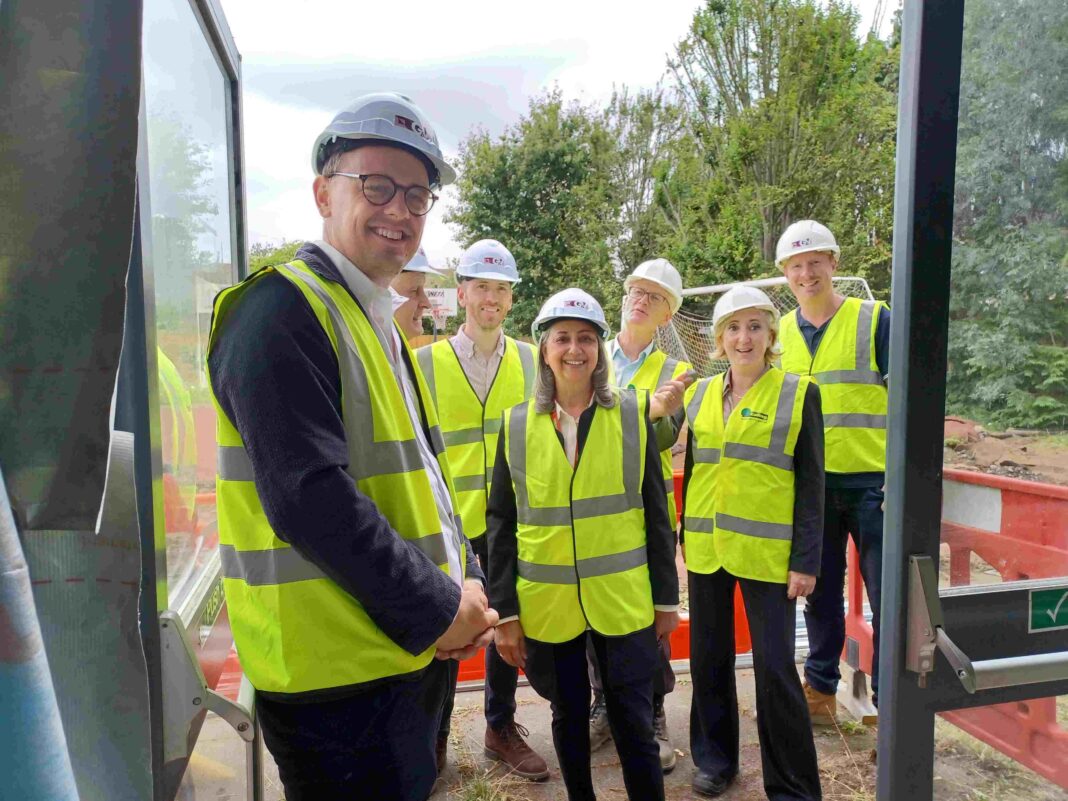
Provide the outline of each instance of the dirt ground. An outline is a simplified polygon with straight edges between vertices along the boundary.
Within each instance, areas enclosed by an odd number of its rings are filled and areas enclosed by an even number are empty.
[[[979,424],[962,418],[946,417],[944,461],[947,467],[984,472],[1046,483],[1068,486],[1068,433],[1053,434],[1012,429],[1006,432],[988,432]]]

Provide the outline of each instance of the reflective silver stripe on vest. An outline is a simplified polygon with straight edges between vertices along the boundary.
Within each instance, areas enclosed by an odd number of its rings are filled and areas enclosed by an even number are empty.
[[[241,580],[251,586],[281,585],[303,581],[329,578],[319,567],[291,547],[248,551],[239,551],[233,545],[219,544],[223,575],[227,578]],[[447,564],[448,557],[443,534],[438,533],[406,541],[422,552],[436,565]]]
[[[284,548],[250,551],[238,551],[234,546],[227,544],[219,544],[223,576],[230,579],[239,579],[251,586],[259,586],[285,584],[327,578],[318,566],[306,559],[291,547]]]
[[[867,370],[837,370],[812,374],[819,385],[850,384],[884,385],[884,380],[878,372]]]
[[[444,442],[446,446],[450,446],[479,443],[483,442],[483,428],[481,426],[470,428],[445,432],[443,436]]]
[[[428,387],[430,394],[437,403],[436,380],[432,348],[431,346],[425,346],[416,351],[416,357]]]
[[[572,500],[573,515],[575,520],[586,519],[627,512],[632,509],[642,508],[642,500],[640,496],[636,499],[626,493],[619,494]]]
[[[487,435],[492,434],[498,434],[502,428],[503,422],[503,417],[497,417],[485,420],[484,427],[485,432]]]
[[[529,405],[523,404],[512,409],[508,434],[508,458],[516,496],[517,518],[519,523],[535,526],[571,526],[571,507],[530,507],[526,483],[527,467],[526,450],[526,427]]]
[[[618,509],[618,513],[631,509],[642,508],[643,502],[641,495],[640,476],[643,457],[640,447],[640,426],[646,422],[639,419],[639,407],[636,393],[631,391],[622,391],[619,396],[623,444],[622,451],[622,471],[624,491],[629,503],[625,508]],[[574,501],[578,518],[578,505],[583,501]],[[604,512],[605,515],[617,512]]]
[[[705,533],[713,533],[715,528],[713,518],[699,517],[692,517],[687,514],[684,518],[684,528],[686,532]]]
[[[858,316],[855,346],[855,366],[853,370],[837,370],[817,373],[813,375],[818,384],[841,384],[886,385],[878,371],[870,370],[870,359],[871,327],[877,304],[872,301],[863,301]]]
[[[705,448],[693,447],[692,452],[693,458],[695,463],[708,464],[718,464],[721,459],[721,450],[716,448]]]
[[[518,560],[518,575],[531,582],[551,584],[576,584],[579,578],[586,579],[621,573],[647,564],[647,552],[644,545],[629,551],[616,554],[610,554],[578,560],[577,566],[565,565],[549,565]]]
[[[577,568],[580,578],[591,578],[621,573],[647,564],[647,551],[644,545],[629,551],[581,559],[577,561]]]
[[[473,475],[471,476],[460,476],[454,478],[454,488],[456,492],[461,492],[479,490],[484,490],[486,486],[486,479],[484,475]]]
[[[671,379],[673,374],[679,363],[678,360],[668,357],[662,367],[654,389],[658,389]]]
[[[824,414],[824,423],[826,427],[885,429],[887,424],[887,416],[856,413]]]
[[[526,346],[526,344],[516,341],[516,345],[521,363],[524,377],[524,400],[529,399],[532,395],[536,372],[535,354],[533,348]]]
[[[693,430],[695,421],[708,388],[711,383],[711,379],[706,379],[699,383],[690,402],[687,406],[686,411],[686,415],[689,421],[691,431]]]
[[[778,453],[771,449],[734,442],[726,442],[724,448],[724,455],[729,458],[744,461],[754,462],[779,468],[789,471],[793,471],[793,457],[785,453]]]
[[[665,488],[668,493],[671,494],[674,492],[674,476],[669,478],[665,479]]]
[[[251,462],[243,446],[226,446],[218,445],[217,450],[217,474],[220,479],[235,481],[253,481],[254,477]]]
[[[425,469],[416,439],[393,442],[375,442],[373,436],[373,418],[369,411],[369,406],[360,400],[370,398],[370,389],[365,370],[351,333],[334,301],[317,280],[286,264],[276,268],[309,288],[326,308],[335,332],[342,385],[342,405],[349,459],[346,471],[354,480],[359,481],[377,476],[408,472]],[[431,446],[438,454],[444,451],[440,430],[435,428],[430,431]],[[403,398],[403,389],[398,383],[398,391]]]
[[[799,376],[789,373],[785,373],[779,395],[772,435],[769,444],[769,450],[777,454],[785,454],[792,420],[792,415],[800,380]]]
[[[792,539],[793,529],[791,524],[783,524],[755,521],[721,513],[716,513],[716,527],[755,537],[788,541]]]

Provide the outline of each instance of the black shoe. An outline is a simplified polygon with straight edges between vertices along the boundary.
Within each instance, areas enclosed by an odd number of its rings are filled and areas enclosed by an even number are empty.
[[[722,795],[728,788],[737,774],[732,774],[725,776],[717,776],[698,770],[692,782],[692,787],[695,793],[702,796],[709,797],[716,797]]]

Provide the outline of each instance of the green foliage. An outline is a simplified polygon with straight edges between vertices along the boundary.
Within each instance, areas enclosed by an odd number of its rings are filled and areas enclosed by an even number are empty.
[[[297,252],[303,244],[301,240],[284,241],[277,246],[265,243],[259,243],[252,246],[249,251],[249,264],[248,269],[249,275],[266,267],[273,266],[287,262],[295,258]]]
[[[774,247],[781,232],[792,220],[810,217],[823,221],[835,231],[843,250],[843,270],[865,276],[880,295],[888,289],[892,224],[898,47],[870,35],[864,42],[855,35],[858,13],[845,2],[816,3],[812,0],[710,0],[696,13],[687,36],[679,43],[670,66],[690,112],[690,133],[678,140],[674,166],[667,168],[658,202],[673,231],[663,249],[673,251],[689,283],[745,279],[774,273]]]
[[[957,169],[947,409],[1001,425],[1034,428],[1067,428],[1068,424],[1068,204],[1064,181],[1068,164],[1068,87],[1061,76],[1068,73],[1068,6],[1059,0],[976,0],[966,5]]]
[[[533,100],[527,116],[495,141],[484,131],[477,131],[461,144],[460,155],[459,203],[445,220],[455,226],[464,245],[488,237],[500,240],[515,255],[522,279],[515,292],[515,304],[506,324],[511,335],[525,335],[542,302],[553,292],[574,285],[588,290],[611,311],[620,292],[612,266],[609,243],[618,231],[614,212],[620,200],[611,172],[617,148],[602,120],[592,110],[576,104],[565,105],[558,90]]]

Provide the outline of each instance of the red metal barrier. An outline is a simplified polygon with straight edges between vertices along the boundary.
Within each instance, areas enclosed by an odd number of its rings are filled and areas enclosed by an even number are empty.
[[[942,541],[949,549],[951,586],[972,584],[971,557],[973,553],[997,570],[1001,582],[1068,576],[1068,488],[952,469],[944,470]],[[1063,787],[1068,789],[1068,733],[1057,721],[1056,698],[1046,698],[943,713],[941,717]]]

